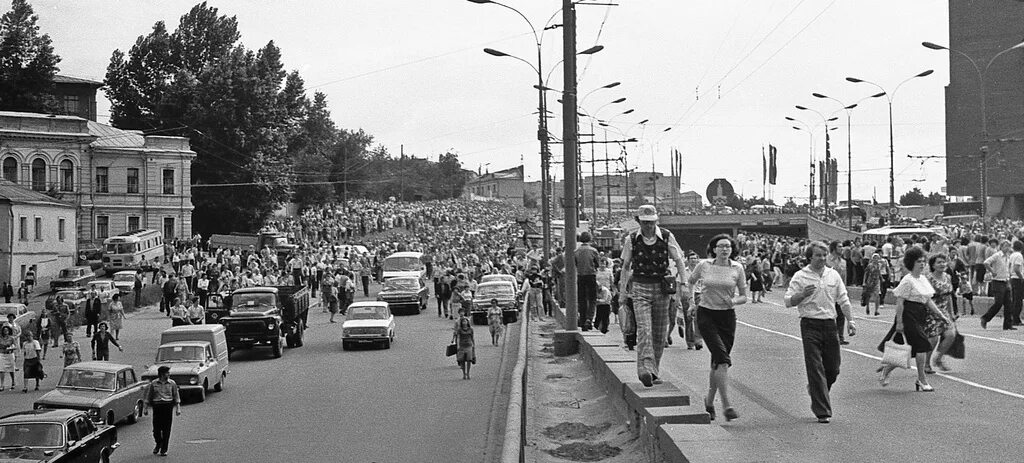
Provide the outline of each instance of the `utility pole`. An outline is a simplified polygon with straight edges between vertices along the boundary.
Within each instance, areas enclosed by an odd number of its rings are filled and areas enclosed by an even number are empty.
[[[609,168],[608,148],[607,141],[607,129],[604,130],[605,154],[605,158],[606,188],[606,200],[608,211],[608,220],[610,221],[612,216],[611,193],[611,188]]]
[[[657,186],[656,182],[657,178],[655,166],[654,161],[654,156],[652,152],[652,170],[651,175],[652,187],[653,205],[657,208],[658,197],[657,194]]]
[[[565,216],[564,221],[565,245],[564,249],[565,271],[565,285],[566,319],[563,329],[576,332],[578,316],[577,291],[577,272],[574,257],[577,243],[576,236],[577,215],[576,200],[578,194],[576,182],[578,165],[577,160],[577,130],[576,39],[576,25],[575,4],[574,0],[563,0],[563,54],[564,58],[563,75],[563,135]]]
[[[596,228],[597,218],[596,191],[596,177],[595,152],[594,143],[591,143],[591,169],[592,175],[591,179],[592,187],[592,203],[591,230],[592,231]],[[590,131],[591,141],[593,141],[596,136],[593,129],[593,118],[591,118],[590,125]]]

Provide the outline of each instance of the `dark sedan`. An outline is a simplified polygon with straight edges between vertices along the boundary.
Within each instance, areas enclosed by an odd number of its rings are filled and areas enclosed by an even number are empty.
[[[427,288],[418,278],[410,277],[393,277],[384,281],[382,290],[377,294],[377,300],[387,302],[393,314],[398,314],[400,310],[404,310],[408,314],[417,314],[426,309],[428,298],[428,292]]]
[[[120,445],[117,440],[117,432],[115,426],[94,424],[85,412],[66,409],[37,410],[14,413],[0,418],[0,461],[51,462],[107,462],[110,456]]]

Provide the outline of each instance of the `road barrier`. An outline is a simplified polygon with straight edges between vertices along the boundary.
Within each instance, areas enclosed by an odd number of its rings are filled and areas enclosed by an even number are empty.
[[[502,463],[511,463],[522,462],[524,458],[524,449],[526,426],[526,398],[525,391],[528,377],[527,358],[527,351],[528,335],[530,324],[528,314],[524,311],[521,316],[520,337],[516,363],[511,377],[512,385],[509,395],[504,441],[502,449],[501,459]]]

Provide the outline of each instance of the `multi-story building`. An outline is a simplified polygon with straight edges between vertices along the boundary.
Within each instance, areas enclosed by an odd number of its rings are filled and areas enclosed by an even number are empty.
[[[92,121],[97,122],[96,91],[104,85],[100,82],[70,76],[56,75],[53,80],[54,85],[51,97],[55,107],[58,108],[58,114],[76,116]]]
[[[37,192],[47,194],[77,207],[77,217],[73,218],[75,239],[80,247],[98,247],[106,237],[135,229],[149,228],[161,230],[167,239],[192,236],[192,209],[190,182],[191,163],[195,157],[187,138],[145,135],[136,131],[125,131],[79,117],[30,113],[0,112],[0,177]]]
[[[0,179],[0,235],[0,277],[0,283],[9,282],[16,287],[23,281],[28,271],[33,270],[39,279],[36,283],[43,283],[62,269],[74,264],[76,255],[75,221],[77,209],[74,205],[5,180]]]
[[[512,168],[494,172],[485,173],[469,180],[464,187],[464,196],[468,199],[498,199],[510,202],[522,206],[525,187],[523,165]]]
[[[954,52],[948,52],[950,68],[949,84],[945,93],[946,117],[946,159],[947,193],[952,196],[981,196],[981,153],[987,152],[987,186],[990,215],[1020,216],[1024,208],[1024,143],[1017,142],[1024,131],[1024,89],[1020,83],[1024,65],[1024,49],[1006,50],[1020,43],[1024,28],[1024,2],[1004,0],[949,1],[949,47]],[[961,54],[965,54],[981,67],[984,74],[980,76],[973,63]],[[981,113],[983,98],[985,113]],[[983,130],[983,117],[987,123]]]

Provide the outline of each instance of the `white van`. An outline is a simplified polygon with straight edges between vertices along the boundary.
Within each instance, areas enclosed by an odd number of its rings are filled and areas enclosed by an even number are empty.
[[[868,230],[863,233],[862,240],[866,242],[875,241],[879,247],[891,237],[896,237],[900,239],[910,238],[915,236],[919,238],[924,237],[929,239],[933,236],[941,234],[930,228],[897,226],[888,226]]]
[[[426,266],[422,261],[423,253],[419,252],[396,252],[385,258],[382,264],[382,278],[385,280],[396,277],[414,277],[424,281],[426,277]]]
[[[190,393],[194,395],[196,401],[201,402],[205,400],[206,391],[212,387],[214,391],[222,391],[228,371],[229,358],[225,330],[225,326],[219,324],[189,325],[173,327],[162,332],[155,363],[142,375],[144,380],[156,379],[158,367],[169,366],[171,378],[177,383],[182,394]]]

